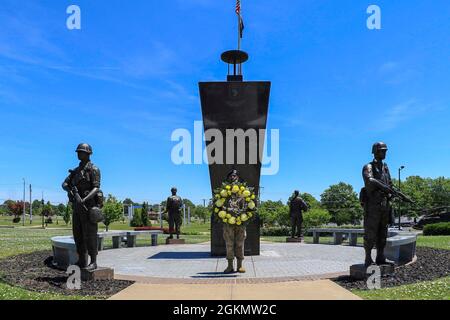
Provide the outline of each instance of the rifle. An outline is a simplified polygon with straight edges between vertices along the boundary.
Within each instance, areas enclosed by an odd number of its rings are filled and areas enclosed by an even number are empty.
[[[75,199],[77,203],[82,203],[82,199],[80,195],[79,194],[77,187],[74,186],[69,192],[71,196]],[[85,204],[82,204],[83,208],[87,211],[89,211]]]
[[[373,177],[370,181],[376,185],[378,187],[384,192],[391,195],[393,198],[397,198],[403,201],[408,203],[415,204],[415,202],[405,194],[403,193],[399,190],[386,184],[379,180],[374,178]]]

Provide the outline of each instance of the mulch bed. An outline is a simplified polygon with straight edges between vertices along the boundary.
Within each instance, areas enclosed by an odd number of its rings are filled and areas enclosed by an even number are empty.
[[[422,247],[417,247],[417,262],[412,264],[399,267],[395,269],[395,274],[391,276],[383,277],[381,282],[382,288],[393,287],[425,281],[430,281],[445,277],[450,276],[450,250],[445,250]],[[367,283],[363,280],[354,280],[347,276],[346,276],[333,280],[338,284],[347,289],[356,289],[367,290]]]
[[[20,287],[35,292],[60,294],[70,296],[89,296],[100,299],[106,299],[130,286],[133,282],[129,281],[113,280],[104,280],[88,282],[82,282],[81,286],[81,290],[68,290],[66,284],[68,276],[65,272],[57,269],[52,266],[52,251],[39,251],[28,254],[24,254],[8,258],[0,261],[0,274],[1,280],[11,285]]]

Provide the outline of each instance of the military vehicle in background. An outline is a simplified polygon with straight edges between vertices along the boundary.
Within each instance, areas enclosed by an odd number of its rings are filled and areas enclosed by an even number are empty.
[[[448,207],[439,207],[422,211],[422,216],[412,228],[417,229],[422,230],[423,229],[425,225],[438,223],[445,222],[450,222],[450,206],[446,206]]]

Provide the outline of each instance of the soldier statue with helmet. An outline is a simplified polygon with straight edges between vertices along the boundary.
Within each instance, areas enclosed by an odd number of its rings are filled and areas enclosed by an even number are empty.
[[[368,267],[374,263],[371,254],[374,245],[377,250],[377,254],[375,263],[378,265],[386,264],[386,259],[384,253],[388,231],[388,226],[392,221],[392,208],[390,202],[392,198],[398,198],[402,201],[413,203],[406,195],[395,189],[392,182],[390,172],[385,160],[388,149],[386,144],[382,142],[373,144],[372,151],[375,160],[364,166],[363,171],[364,187],[361,191],[360,196],[360,201],[364,209],[364,230],[365,266]]]
[[[79,258],[77,264],[80,268],[92,271],[97,269],[97,264],[98,246],[97,241],[98,223],[104,219],[101,210],[103,206],[103,195],[100,189],[100,170],[90,161],[90,157],[93,153],[90,145],[82,143],[76,149],[80,163],[78,167],[69,171],[69,175],[62,184],[62,188],[68,193],[69,199],[73,207],[73,234]],[[88,254],[90,257],[90,262],[88,265]]]

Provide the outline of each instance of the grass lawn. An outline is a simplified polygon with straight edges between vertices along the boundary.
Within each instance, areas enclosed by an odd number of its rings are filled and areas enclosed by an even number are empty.
[[[435,281],[424,282],[396,287],[370,291],[362,290],[353,290],[352,292],[366,300],[450,300],[450,277],[446,277]]]
[[[93,297],[75,296],[70,296],[60,295],[48,293],[38,293],[30,291],[20,288],[11,286],[0,281],[0,300],[93,300]]]
[[[46,229],[34,228],[0,228],[0,259],[19,254],[42,250],[51,250],[51,245],[50,238],[54,236],[65,235],[71,235],[72,231],[68,228],[59,229],[51,228]],[[383,299],[395,300],[408,299],[450,299],[450,277],[430,282],[426,282],[394,288],[390,288],[373,291],[361,291],[355,290],[354,293],[365,299],[374,299],[378,300]],[[17,300],[24,299],[28,300],[79,299],[86,299],[86,297],[70,297],[46,293],[37,293],[8,285],[0,281],[0,300],[9,299]],[[194,244],[210,241],[210,227],[209,223],[204,224],[194,223],[190,225],[181,227],[183,232],[187,234],[182,236],[188,244]],[[450,250],[450,236],[441,236],[429,237],[419,236],[417,246],[437,248]],[[286,237],[261,237],[262,241],[276,242],[281,243],[286,241]],[[126,224],[117,222],[110,227],[111,230],[126,230],[131,228]],[[149,245],[150,239],[140,237],[137,242],[137,246],[144,246]],[[320,243],[325,244],[331,244],[333,239],[330,237],[320,237]],[[159,236],[159,244],[165,244],[165,236]],[[106,248],[113,246],[109,238],[105,243]],[[312,243],[312,237],[305,237],[306,243]],[[362,244],[362,238],[360,238],[358,243]],[[98,228],[103,229],[102,224]]]

